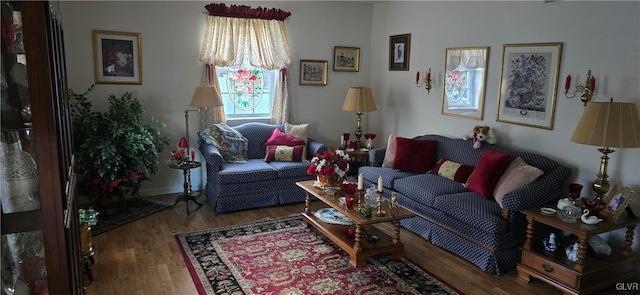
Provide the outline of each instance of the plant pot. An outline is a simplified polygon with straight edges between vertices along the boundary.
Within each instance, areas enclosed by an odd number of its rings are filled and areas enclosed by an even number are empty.
[[[340,177],[336,174],[332,175],[317,175],[317,179],[320,184],[325,187],[338,187],[344,182],[344,178]]]
[[[80,229],[80,233],[81,249],[83,254],[87,253],[91,253],[93,250],[91,236],[91,227],[87,225],[81,225],[79,231]]]
[[[111,194],[113,195],[103,196],[98,198],[96,206],[102,215],[109,216],[113,215],[119,212],[125,200],[125,194]]]

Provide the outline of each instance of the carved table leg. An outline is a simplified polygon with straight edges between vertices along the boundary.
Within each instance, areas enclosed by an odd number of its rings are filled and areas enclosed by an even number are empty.
[[[392,240],[393,244],[399,244],[400,242],[400,223],[398,220],[394,220],[396,221],[393,221],[394,227],[394,232]]]
[[[530,250],[531,249],[534,232],[534,218],[529,216],[527,216],[528,225],[527,226],[526,238],[523,248],[526,249]]]
[[[630,256],[632,255],[632,251],[631,247],[633,242],[634,232],[635,226],[629,226],[627,229],[625,239],[625,245],[623,249],[622,254],[626,256]]]
[[[354,252],[358,252],[362,250],[360,243],[360,241],[362,236],[362,232],[361,225],[357,224],[356,226],[355,237],[355,241],[354,246],[353,248]]]
[[[585,238],[580,238],[579,240],[578,255],[578,259],[574,267],[575,270],[581,272],[584,270],[587,247],[587,239]]]

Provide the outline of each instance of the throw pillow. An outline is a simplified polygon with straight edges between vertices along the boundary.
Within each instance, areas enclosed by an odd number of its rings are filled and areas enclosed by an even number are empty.
[[[482,155],[478,164],[469,178],[467,185],[469,189],[478,193],[484,198],[487,199],[491,197],[494,187],[504,172],[509,162],[509,154],[496,152],[489,150],[485,150]]]
[[[393,163],[395,158],[396,150],[396,135],[392,134],[390,134],[388,138],[388,142],[385,154],[381,167],[385,167],[389,168],[393,167]]]
[[[468,178],[474,170],[475,166],[457,163],[449,160],[445,158],[441,158],[436,165],[429,173],[436,174],[455,181],[461,183],[466,183]]]
[[[246,163],[247,157],[248,140],[239,132],[223,123],[218,124],[214,124],[199,133],[200,137],[204,139],[209,144],[216,146],[225,161],[231,163]]]
[[[285,133],[289,134],[295,137],[304,141],[303,161],[306,161],[306,156],[307,152],[306,147],[308,140],[308,128],[309,124],[302,124],[294,125],[296,124],[285,123]]]
[[[502,200],[505,194],[520,188],[533,182],[545,173],[542,170],[526,163],[522,158],[518,157],[512,161],[506,169],[504,173],[497,183],[493,194],[495,199],[502,209]]]
[[[270,145],[296,146],[301,145],[301,146],[306,143],[302,140],[297,138],[292,135],[284,133],[277,128],[273,130],[273,131],[270,137],[262,144],[262,148],[265,148]]]
[[[425,173],[432,169],[435,165],[435,154],[437,146],[437,142],[433,140],[411,139],[400,137],[396,137],[396,153],[392,168],[405,171],[420,173]]]
[[[266,155],[264,161],[268,162],[277,161],[298,162],[302,162],[302,155],[304,147],[303,145],[294,146],[278,145],[268,145],[266,148]]]

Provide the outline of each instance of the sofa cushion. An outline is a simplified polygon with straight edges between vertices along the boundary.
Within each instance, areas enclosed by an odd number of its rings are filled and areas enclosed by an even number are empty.
[[[276,161],[297,162],[301,162],[303,158],[303,145],[294,146],[278,145],[268,145],[266,148],[266,155],[263,161],[270,162]]]
[[[214,124],[200,132],[200,137],[204,139],[208,143],[217,147],[224,160],[229,163],[245,163],[247,160],[248,140],[239,132],[223,123]]]
[[[393,163],[395,158],[396,150],[396,135],[394,134],[390,134],[388,138],[388,141],[387,146],[385,151],[385,155],[381,167],[386,167],[390,168],[393,167]]]
[[[261,145],[263,149],[270,145],[274,145],[293,146],[305,145],[305,141],[297,138],[292,135],[283,132],[276,128],[275,128],[268,139]]]
[[[508,230],[510,222],[502,218],[502,211],[495,201],[478,197],[477,192],[466,192],[451,194],[444,194],[434,197],[433,207],[438,209],[441,212],[457,220],[461,223],[466,224],[481,231],[491,233],[503,233]]]
[[[313,179],[317,176],[307,174],[307,170],[311,164],[308,162],[293,162],[275,161],[268,164],[275,168],[278,174],[279,180],[280,181],[285,178],[301,177],[305,179]],[[294,183],[290,181],[287,183],[291,184]]]
[[[522,158],[518,157],[511,162],[496,185],[493,194],[494,198],[500,207],[503,208],[502,201],[504,195],[531,183],[544,174],[542,170],[526,163]]]
[[[469,190],[455,181],[433,174],[418,174],[412,176],[396,179],[394,183],[394,190],[403,195],[408,196],[417,202],[427,206],[433,206],[434,198],[435,196],[452,194],[464,192],[469,192]]]
[[[304,141],[304,145],[303,158],[304,161],[307,161],[306,156],[307,152],[306,151],[306,146],[308,139],[308,128],[309,124],[299,124],[297,125],[289,123],[285,123],[285,133],[286,133]]]
[[[358,173],[363,175],[363,179],[377,186],[378,177],[382,175],[383,181],[383,186],[387,189],[394,190],[394,181],[402,178],[412,176],[417,174],[413,172],[409,172],[394,170],[391,168],[374,167],[368,166],[361,166],[358,171]]]
[[[221,170],[217,173],[219,176],[219,180],[221,184],[241,183],[254,182],[266,180],[274,180],[278,178],[278,173],[276,169],[268,163],[264,162],[262,159],[250,159],[245,163],[228,163],[224,164]]]
[[[459,183],[466,183],[469,177],[475,168],[474,166],[462,164],[443,158],[438,161],[433,169],[429,171],[429,173],[436,174],[441,176],[455,181]]]
[[[478,193],[484,198],[491,198],[495,185],[502,175],[509,162],[509,154],[496,152],[489,150],[485,150],[482,155],[478,164],[469,178],[467,185],[469,189]]]
[[[396,153],[393,164],[393,169],[397,169],[399,170],[420,173],[425,173],[432,169],[435,165],[435,153],[437,146],[437,142],[432,140],[412,139],[397,137],[396,140]]]

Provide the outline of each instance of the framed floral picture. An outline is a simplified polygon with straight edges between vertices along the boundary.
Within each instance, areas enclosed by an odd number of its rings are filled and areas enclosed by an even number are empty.
[[[485,93],[488,61],[489,47],[457,47],[457,48],[445,48],[445,76],[444,78],[442,107],[441,114],[445,115],[478,120],[483,119]]]
[[[334,46],[334,54],[333,71],[358,72],[359,70],[359,62],[360,48],[354,47],[348,47]]]
[[[535,43],[531,44],[503,44],[501,77],[499,89],[500,90],[498,104],[497,121],[539,128],[553,130],[553,124],[556,99],[560,60],[562,52],[562,43]]]
[[[325,60],[300,60],[300,85],[304,85],[327,86],[327,72],[328,62]]]
[[[142,63],[141,34],[137,33],[97,30],[93,30],[94,68],[95,84],[142,84]]]
[[[604,217],[614,222],[618,219],[621,214],[625,209],[636,194],[636,192],[628,188],[623,187],[619,185],[615,185],[608,195],[604,200],[606,207],[599,213]]]
[[[411,40],[411,34],[403,34],[401,35],[394,35],[390,36],[389,41],[389,71],[408,71],[409,69],[410,52]]]

